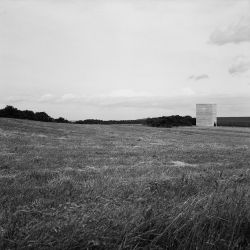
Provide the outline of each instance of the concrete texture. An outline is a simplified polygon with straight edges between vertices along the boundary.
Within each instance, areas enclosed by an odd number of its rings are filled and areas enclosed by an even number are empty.
[[[215,104],[196,104],[196,126],[212,126],[217,125],[217,105]]]

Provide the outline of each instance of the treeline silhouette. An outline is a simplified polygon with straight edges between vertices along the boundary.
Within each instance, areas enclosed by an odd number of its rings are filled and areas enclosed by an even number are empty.
[[[250,117],[219,117],[218,116],[217,121],[218,126],[223,126],[240,127],[250,127]]]
[[[64,123],[85,124],[107,124],[105,125],[112,124],[143,124],[143,123],[145,119],[131,120],[110,120],[106,121],[95,119],[90,119],[74,121],[74,122],[68,120],[62,117],[55,119],[49,116],[47,113],[43,112],[34,112],[29,110],[25,110],[21,111],[14,107],[9,105],[7,105],[4,109],[0,109],[0,117],[13,118],[20,119],[24,119],[37,121],[48,122]]]
[[[36,121],[49,122],[63,123],[82,124],[97,124],[101,125],[120,124],[138,124],[156,127],[162,127],[185,126],[191,126],[196,124],[196,119],[189,116],[181,116],[177,115],[173,116],[165,116],[153,118],[140,119],[132,120],[108,120],[106,121],[98,119],[90,119],[74,121],[70,121],[62,117],[56,118],[57,119],[50,117],[46,112],[34,112],[29,110],[25,110],[21,111],[14,107],[9,105],[7,105],[4,109],[0,109],[0,117],[1,117],[32,120]],[[250,127],[250,117],[218,117],[218,126],[229,126],[246,127]]]
[[[170,116],[166,117],[166,116],[154,118],[141,119],[131,120],[109,120],[105,121],[97,119],[92,119],[80,120],[72,122],[62,117],[55,119],[51,117],[45,112],[35,112],[28,110],[21,111],[14,107],[9,105],[7,105],[4,109],[0,109],[0,117],[1,117],[32,120],[36,121],[49,122],[63,123],[84,124],[97,124],[101,125],[120,124],[139,124],[156,127],[162,127],[185,126],[190,126],[195,125],[195,118],[188,116]]]
[[[0,109],[0,117],[13,118],[20,119],[24,119],[37,121],[50,122],[66,123],[70,123],[71,122],[61,117],[55,119],[49,116],[47,113],[43,112],[34,112],[29,110],[25,110],[21,111],[14,107],[9,105],[7,105],[4,109]]]
[[[28,110],[21,111],[14,107],[9,105],[5,107],[6,108],[0,110],[0,117],[14,118],[19,119],[26,119],[31,120],[48,122],[52,122],[55,120],[46,113],[44,112],[35,112]]]
[[[149,126],[158,127],[165,127],[184,126],[191,126],[196,125],[196,119],[189,116],[181,116],[177,115],[173,116],[165,116],[154,118],[146,118],[144,124]]]

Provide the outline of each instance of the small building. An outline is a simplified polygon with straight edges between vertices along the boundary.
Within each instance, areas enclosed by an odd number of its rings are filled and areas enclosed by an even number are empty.
[[[215,104],[196,104],[196,126],[217,126],[217,105]]]

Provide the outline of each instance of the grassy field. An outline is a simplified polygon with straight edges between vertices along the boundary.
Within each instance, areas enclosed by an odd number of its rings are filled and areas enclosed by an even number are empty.
[[[47,123],[0,118],[0,249],[250,249],[250,128],[239,128],[221,127],[204,129],[194,127],[172,128],[154,128],[142,126],[116,125],[79,125]]]

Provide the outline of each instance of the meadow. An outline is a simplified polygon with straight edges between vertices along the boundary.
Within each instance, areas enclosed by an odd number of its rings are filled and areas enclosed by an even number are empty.
[[[178,128],[156,128],[139,125],[94,125],[62,124],[0,118],[0,249],[250,249],[250,128],[217,127],[209,128],[186,127]]]

